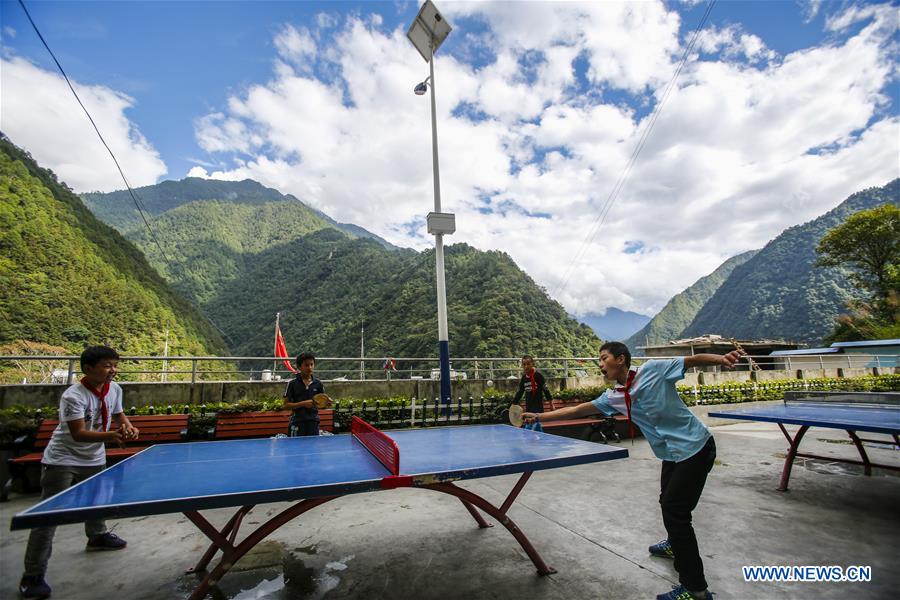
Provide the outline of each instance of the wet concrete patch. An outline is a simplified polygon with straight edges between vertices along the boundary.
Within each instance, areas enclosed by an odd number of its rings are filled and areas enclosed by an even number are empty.
[[[282,543],[275,541],[263,541],[249,551],[232,567],[231,572],[240,571],[246,571],[268,567],[281,566],[284,560],[285,552],[285,548]]]

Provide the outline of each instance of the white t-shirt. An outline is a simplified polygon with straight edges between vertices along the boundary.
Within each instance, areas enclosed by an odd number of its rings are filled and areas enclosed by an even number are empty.
[[[93,431],[107,431],[110,427],[113,415],[123,413],[121,388],[116,382],[111,382],[105,400],[108,410],[107,424],[102,423],[102,411],[99,398],[79,382],[71,386],[61,395],[59,407],[60,423],[53,433],[43,454],[42,463],[50,465],[83,466],[103,466],[106,462],[104,442],[81,442],[73,440],[67,421],[84,419],[85,429]]]

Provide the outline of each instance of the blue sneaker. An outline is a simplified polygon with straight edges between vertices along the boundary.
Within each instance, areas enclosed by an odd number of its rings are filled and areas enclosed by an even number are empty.
[[[686,589],[683,585],[674,586],[668,593],[657,595],[657,600],[712,600],[714,594],[705,589],[699,596]]]
[[[50,587],[44,579],[43,575],[33,576],[23,575],[20,581],[19,588],[19,593],[22,598],[35,599],[44,599],[50,597],[52,591]]]
[[[674,559],[674,552],[671,545],[668,540],[663,540],[656,544],[649,546],[648,550],[651,555],[663,558]]]

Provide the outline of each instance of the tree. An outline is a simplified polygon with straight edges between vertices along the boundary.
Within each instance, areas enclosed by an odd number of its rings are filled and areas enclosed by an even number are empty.
[[[817,266],[849,266],[853,268],[850,278],[861,289],[869,292],[872,296],[867,300],[848,301],[849,314],[839,316],[831,334],[825,338],[825,342],[896,338],[900,329],[900,235],[900,208],[890,202],[875,208],[858,212],[848,217],[844,223],[833,228],[818,243],[816,250],[820,256]]]
[[[849,265],[855,269],[850,278],[860,288],[871,293],[876,304],[886,302],[889,296],[900,289],[900,208],[890,202],[875,208],[858,212],[848,217],[844,223],[830,230],[818,243],[816,250],[820,256],[817,266],[834,266]]]

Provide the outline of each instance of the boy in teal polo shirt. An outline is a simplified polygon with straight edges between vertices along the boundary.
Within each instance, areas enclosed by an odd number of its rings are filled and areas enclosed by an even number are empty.
[[[715,442],[710,432],[686,406],[677,393],[675,383],[683,378],[686,369],[699,366],[718,365],[731,369],[740,359],[742,352],[734,351],[724,355],[704,354],[666,360],[650,360],[637,369],[630,369],[631,356],[627,347],[619,342],[607,342],[600,349],[600,367],[606,378],[619,384],[592,401],[542,414],[524,413],[525,422],[559,420],[602,414],[609,416],[618,412],[625,415],[640,428],[656,456],[662,460],[660,504],[668,539],[649,548],[654,555],[674,558],[681,585],[667,593],[658,595],[656,600],[705,600],[710,598],[690,514],[697,504],[716,456]]]

